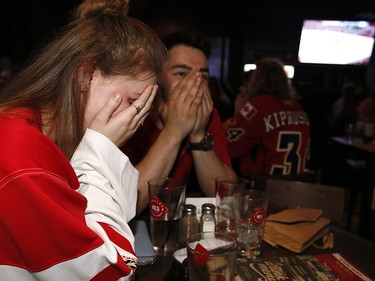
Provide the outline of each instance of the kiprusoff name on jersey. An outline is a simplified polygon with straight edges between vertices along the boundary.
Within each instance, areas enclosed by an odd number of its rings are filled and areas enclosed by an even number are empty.
[[[265,126],[265,131],[268,132],[272,130],[277,129],[284,126],[301,125],[310,125],[308,117],[306,113],[302,111],[278,111],[280,112],[275,112],[263,118]]]

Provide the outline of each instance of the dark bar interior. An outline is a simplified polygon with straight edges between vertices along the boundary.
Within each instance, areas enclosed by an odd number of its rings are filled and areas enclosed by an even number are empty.
[[[208,38],[213,48],[209,58],[210,76],[217,78],[223,85],[233,105],[244,75],[244,66],[265,57],[276,57],[286,65],[294,67],[294,75],[290,80],[296,92],[299,101],[306,111],[311,124],[310,167],[313,176],[305,181],[342,187],[346,190],[345,219],[337,225],[339,229],[337,236],[340,241],[341,229],[375,242],[375,206],[373,194],[375,187],[375,138],[364,142],[362,130],[352,140],[346,131],[334,131],[332,124],[332,108],[343,92],[343,86],[349,83],[354,84],[356,95],[353,101],[358,105],[375,87],[375,43],[372,43],[372,53],[367,61],[359,61],[355,63],[320,62],[316,63],[302,62],[299,56],[302,27],[305,20],[366,21],[375,29],[375,1],[366,0],[344,1],[317,0],[303,1],[262,1],[240,0],[228,1],[206,0],[131,0],[129,15],[149,25],[161,38],[170,32],[185,28],[198,30]],[[21,69],[37,50],[56,34],[60,28],[71,20],[71,11],[79,1],[68,0],[50,1],[45,0],[35,1],[3,0],[0,9],[0,70],[10,65],[14,71]],[[317,37],[312,48],[316,50],[323,44],[325,39]],[[154,272],[148,273],[146,268],[143,274],[150,277],[141,280],[151,280]],[[256,184],[262,184],[266,179],[259,178]],[[348,42],[343,42],[339,50],[343,50]],[[274,250],[269,247],[265,249],[270,253]]]
[[[170,0],[132,0],[130,6],[130,15],[144,22],[156,31],[161,37],[174,30],[188,28],[199,30],[210,39],[212,46],[212,53],[209,59],[211,75],[217,78],[227,87],[230,98],[234,99],[238,88],[241,83],[245,64],[252,63],[261,58],[269,56],[281,59],[284,64],[294,66],[295,72],[292,80],[310,117],[312,125],[312,168],[320,173],[321,181],[339,185],[347,185],[348,181],[358,182],[354,176],[361,172],[349,165],[341,166],[338,155],[333,155],[328,137],[332,135],[329,126],[329,118],[332,105],[339,98],[343,84],[350,81],[356,84],[360,97],[375,84],[375,64],[374,53],[367,65],[347,65],[299,63],[298,58],[299,43],[303,21],[307,19],[338,20],[351,21],[356,20],[375,21],[375,5],[370,1],[297,1],[240,1],[226,2],[210,0],[206,1],[194,0],[182,3]],[[0,11],[1,30],[0,56],[10,58],[14,68],[20,68],[35,51],[55,34],[58,28],[70,20],[72,8],[76,5],[76,1],[7,1],[2,1],[2,7]],[[349,173],[344,173],[342,169],[349,169]],[[350,174],[349,180],[343,176]]]

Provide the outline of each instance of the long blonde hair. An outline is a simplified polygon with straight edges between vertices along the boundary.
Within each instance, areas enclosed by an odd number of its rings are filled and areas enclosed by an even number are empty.
[[[290,90],[289,81],[282,62],[276,58],[264,58],[256,61],[256,69],[251,75],[249,86],[249,96],[253,97],[263,95],[273,95],[278,97],[281,99],[292,99],[291,91]]]
[[[98,67],[105,76],[128,75],[135,78],[146,78],[145,75],[159,75],[166,57],[166,50],[162,42],[152,30],[141,22],[128,16],[128,1],[120,0],[109,1],[103,0],[86,0],[78,7],[75,13],[76,17],[72,22],[62,29],[55,39],[45,46],[28,67],[18,73],[11,83],[0,94],[0,114],[4,114],[7,110],[20,107],[47,108],[50,118],[48,125],[53,135],[53,139],[69,159],[83,136],[83,121],[87,98],[87,91],[93,71]]]

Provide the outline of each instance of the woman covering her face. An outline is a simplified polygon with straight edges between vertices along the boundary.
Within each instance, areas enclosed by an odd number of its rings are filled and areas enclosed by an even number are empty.
[[[76,11],[76,18],[23,70],[0,93],[0,210],[0,280],[129,280],[136,269],[137,260],[134,250],[134,237],[127,223],[134,217],[137,194],[138,171],[134,168],[127,157],[118,148],[129,139],[147,116],[157,90],[157,77],[165,59],[165,48],[156,35],[142,23],[127,16],[128,2],[123,0],[104,1],[89,0],[82,3]]]

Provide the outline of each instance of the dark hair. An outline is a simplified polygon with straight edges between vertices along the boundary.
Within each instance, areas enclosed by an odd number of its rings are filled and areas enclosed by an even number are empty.
[[[283,64],[281,61],[275,58],[265,58],[256,62],[256,69],[252,75],[251,82],[251,96],[267,95],[267,94],[276,96],[282,99],[291,99],[292,97],[290,90],[289,80],[284,69]]]
[[[348,99],[352,99],[355,95],[355,87],[354,83],[350,82],[346,82],[342,87],[342,96]]]
[[[242,77],[242,82],[245,83],[249,82],[251,79],[252,74],[254,73],[254,69],[251,69],[248,71],[243,72]]]
[[[168,34],[165,38],[164,36],[163,42],[167,49],[169,50],[175,46],[180,45],[184,45],[198,49],[204,53],[207,58],[210,56],[211,49],[211,45],[207,38],[205,36],[198,32],[191,30],[181,30]]]

